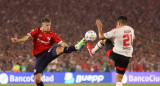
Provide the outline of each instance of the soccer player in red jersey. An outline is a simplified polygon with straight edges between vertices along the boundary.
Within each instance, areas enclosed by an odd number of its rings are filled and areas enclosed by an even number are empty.
[[[133,40],[135,37],[133,28],[127,25],[127,17],[123,16],[121,16],[117,19],[117,23],[116,28],[111,30],[111,31],[104,33],[102,31],[102,24],[100,20],[97,20],[96,22],[98,29],[100,41],[98,42],[94,48],[93,48],[89,42],[87,43],[87,47],[90,55],[92,56],[100,49],[104,46],[105,46],[106,55],[112,59],[115,63],[116,71],[116,86],[123,86],[122,81],[121,83],[124,74],[126,70],[129,63],[129,59],[132,57],[133,49]],[[112,42],[110,39],[113,39],[114,41],[114,45]]]
[[[17,42],[23,42],[27,41],[31,36],[33,38],[32,43],[33,41],[33,51],[32,49],[33,54],[36,58],[36,60],[34,68],[34,74],[35,82],[37,85],[38,86],[44,86],[43,82],[41,80],[41,76],[44,70],[51,61],[52,61],[60,55],[64,53],[71,53],[73,51],[81,50],[83,46],[84,46],[86,41],[84,37],[79,43],[74,46],[68,46],[68,44],[62,41],[60,38],[54,31],[50,30],[51,26],[51,22],[50,19],[46,18],[42,18],[42,26],[37,28],[36,28],[30,32],[25,36],[24,37],[19,39],[16,37],[11,38],[12,42],[16,43]],[[53,47],[53,43],[54,44],[57,43],[62,46],[60,46],[56,47],[58,46]]]

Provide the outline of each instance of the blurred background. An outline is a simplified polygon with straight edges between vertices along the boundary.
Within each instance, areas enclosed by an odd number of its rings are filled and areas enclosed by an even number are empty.
[[[16,43],[18,44],[11,43],[11,37],[16,36],[19,38],[27,34],[30,30],[41,26],[41,18],[47,17],[51,19],[52,25],[51,29],[57,33],[61,38],[62,40],[66,42],[70,45],[74,45],[83,38],[86,31],[91,30],[98,32],[97,28],[95,23],[96,19],[100,19],[103,24],[103,32],[107,32],[114,28],[115,28],[116,22],[117,17],[123,15],[128,17],[128,25],[134,28],[135,32],[136,39],[134,41],[134,51],[133,56],[128,67],[127,71],[132,72],[160,72],[160,11],[160,0],[0,0],[0,61],[0,72],[33,72],[33,68],[35,63],[35,58],[32,54],[32,44],[31,39],[26,42],[22,43]],[[64,54],[59,57],[49,64],[45,71],[46,72],[107,72],[111,72],[115,71],[114,62],[105,55],[105,51],[102,49],[94,55],[96,56],[90,57],[87,50],[85,45],[85,48],[81,52],[68,54]],[[91,43],[93,47],[99,40],[98,37],[97,40]]]

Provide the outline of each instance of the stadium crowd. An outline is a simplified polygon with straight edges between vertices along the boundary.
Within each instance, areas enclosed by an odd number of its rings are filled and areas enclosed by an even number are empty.
[[[100,19],[103,24],[103,32],[106,32],[110,30],[115,27],[116,22],[116,18],[121,15],[127,16],[129,21],[129,25],[134,28],[136,37],[134,43],[134,52],[127,71],[136,72],[160,72],[160,13],[159,9],[160,9],[160,0],[127,0],[66,0],[0,0],[0,20],[1,18],[0,25],[0,68],[0,72],[12,72],[10,71],[16,72],[15,70],[21,70],[17,72],[31,72],[32,72],[34,67],[35,58],[32,54],[32,44],[31,39],[26,42],[16,44],[11,42],[11,37],[15,36],[19,37],[23,37],[25,35],[33,29],[41,26],[41,21],[40,23],[41,18],[46,17],[50,18],[52,21],[52,30],[56,32],[60,36],[62,40],[66,42],[70,45],[76,45],[77,41],[84,37],[85,32],[91,29],[97,32],[95,21],[96,19]],[[45,71],[50,72],[70,71],[73,72],[110,72],[115,71],[114,62],[105,55],[104,49],[99,50],[93,57],[89,56],[88,52],[85,45],[85,48],[81,51],[76,53],[66,54],[62,55],[49,64]],[[94,46],[98,41],[98,37],[97,40],[90,43]]]

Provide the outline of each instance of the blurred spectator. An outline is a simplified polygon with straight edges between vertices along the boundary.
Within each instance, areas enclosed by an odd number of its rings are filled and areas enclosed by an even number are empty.
[[[27,66],[24,61],[23,63],[22,61],[22,65],[20,66],[21,72],[27,72]]]
[[[13,70],[12,68],[13,72],[21,72],[19,63],[17,63],[13,65]]]
[[[90,67],[90,71],[93,72],[99,72],[100,70],[100,64],[99,66],[98,62],[96,62],[93,64],[94,65]]]
[[[134,42],[134,51],[132,59],[128,67],[127,71],[136,72],[151,72],[155,71],[160,72],[160,27],[160,13],[159,9],[160,5],[160,0],[141,0],[137,1],[133,0],[93,0],[95,1],[89,0],[0,0],[0,20],[1,18],[0,25],[1,30],[0,35],[0,72],[11,72],[14,63],[20,63],[21,67],[21,71],[25,72],[26,70],[29,72],[33,72],[35,58],[32,54],[32,45],[31,40],[24,43],[19,43],[17,44],[11,43],[10,37],[14,36],[21,37],[30,32],[30,30],[40,26],[40,19],[44,17],[51,18],[52,22],[52,28],[61,38],[64,41],[71,45],[77,44],[77,41],[84,37],[85,32],[91,29],[97,32],[95,21],[96,19],[100,19],[103,24],[103,31],[106,32],[110,30],[115,27],[116,19],[118,16],[123,15],[127,16],[129,21],[129,25],[133,27],[135,31],[136,38]],[[74,72],[75,71],[81,72],[82,71],[88,72],[92,71],[97,72],[106,72],[111,71],[109,72],[115,71],[114,62],[107,57],[103,49],[97,52],[94,57],[90,57],[88,53],[86,47],[80,52],[66,55],[62,55],[56,59],[53,63],[49,64],[46,71],[51,72],[70,71]],[[90,44],[96,45],[94,44],[98,41],[98,37],[95,42]]]

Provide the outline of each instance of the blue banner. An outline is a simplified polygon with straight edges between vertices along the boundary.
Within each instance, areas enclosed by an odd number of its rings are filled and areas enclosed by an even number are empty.
[[[113,73],[107,72],[98,73],[98,72],[93,73],[87,72],[44,72],[42,76],[42,81],[45,83],[64,83],[68,84],[77,83],[116,83],[116,74],[114,71]],[[122,82],[125,83],[160,83],[160,73],[158,72],[126,72],[124,75]],[[17,83],[34,83],[34,76],[33,72],[20,73],[4,72],[0,72],[0,84]]]
[[[123,78],[122,82],[125,83],[160,83],[160,72],[126,72],[123,77]],[[112,73],[112,83],[116,83],[116,73]]]
[[[112,82],[111,79],[111,73],[88,73],[90,72],[83,73],[85,72],[81,73],[73,73],[67,72],[69,73],[65,73],[65,76],[64,81],[65,79],[64,83],[111,83]]]
[[[42,77],[42,81],[45,83],[67,83],[71,84],[74,83],[110,83],[112,82],[111,78],[112,74],[110,73],[98,73],[78,72],[80,73],[74,72],[76,73],[68,72],[52,72],[54,73],[46,72],[48,73],[43,73]],[[15,83],[34,83],[34,77],[33,72],[21,73],[4,72],[3,72],[1,72],[0,75],[0,84]]]
[[[32,72],[22,73],[17,73],[8,72],[4,73],[0,73],[0,82],[1,84],[14,83],[34,83],[35,82],[34,79],[34,74]],[[58,73],[43,73],[42,77],[42,81],[45,83],[63,83],[64,79],[63,81],[64,75],[64,73],[60,73],[62,72]]]

